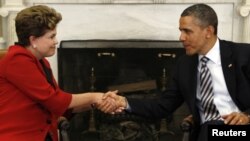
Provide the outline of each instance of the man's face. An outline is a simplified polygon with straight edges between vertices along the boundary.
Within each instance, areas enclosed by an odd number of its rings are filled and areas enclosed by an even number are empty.
[[[181,33],[179,39],[182,42],[185,49],[187,55],[202,54],[206,53],[205,49],[206,47],[207,41],[207,37],[208,33],[207,32],[207,28],[205,28],[200,26],[198,21],[195,17],[191,16],[183,16],[185,17],[181,17],[179,21],[179,29]]]

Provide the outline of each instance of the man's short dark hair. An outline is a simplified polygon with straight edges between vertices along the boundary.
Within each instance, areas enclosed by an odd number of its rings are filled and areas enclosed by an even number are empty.
[[[218,21],[217,15],[213,8],[205,4],[196,4],[187,8],[182,12],[181,17],[188,16],[192,16],[196,18],[199,22],[200,26],[205,27],[210,26],[210,25],[214,27],[214,34],[217,35],[217,31]]]

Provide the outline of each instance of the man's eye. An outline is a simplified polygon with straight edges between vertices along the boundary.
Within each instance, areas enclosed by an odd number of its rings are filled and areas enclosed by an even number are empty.
[[[188,34],[190,34],[192,32],[189,30],[184,31]]]

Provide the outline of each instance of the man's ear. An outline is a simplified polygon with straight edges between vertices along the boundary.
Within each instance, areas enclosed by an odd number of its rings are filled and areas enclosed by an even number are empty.
[[[207,27],[206,28],[207,33],[206,38],[211,38],[214,34],[215,30],[213,26],[210,25]]]

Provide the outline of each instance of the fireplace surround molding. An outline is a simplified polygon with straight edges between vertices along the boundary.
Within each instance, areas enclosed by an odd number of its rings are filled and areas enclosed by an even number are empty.
[[[178,28],[178,19],[181,11],[189,5],[196,3],[206,3],[215,8],[219,18],[218,34],[220,38],[240,42],[245,42],[250,43],[250,0],[52,0],[1,0],[0,14],[2,19],[2,29],[3,33],[0,39],[0,48],[6,48],[17,40],[15,32],[14,19],[17,13],[24,8],[32,5],[43,4],[51,6],[58,10],[63,15],[63,21],[59,24],[57,37],[59,42],[63,40],[70,40],[75,39],[79,40],[100,39],[114,40],[117,39],[137,39],[160,40],[178,40],[179,33]],[[57,54],[49,58],[55,75],[57,79]]]

